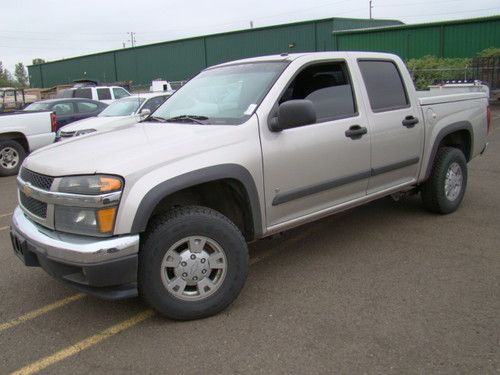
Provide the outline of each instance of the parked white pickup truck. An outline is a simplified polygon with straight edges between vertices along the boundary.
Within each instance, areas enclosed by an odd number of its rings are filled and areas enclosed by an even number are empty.
[[[43,112],[21,112],[0,114],[0,176],[7,176],[17,174],[22,163],[27,154],[39,148],[53,143],[55,138],[56,120],[55,113],[48,111]]]
[[[40,266],[53,276],[80,290],[106,298],[122,298],[140,295],[161,314],[176,319],[194,319],[208,316],[223,310],[237,297],[246,279],[249,263],[247,243],[391,194],[420,192],[426,209],[443,215],[455,211],[464,197],[467,181],[467,162],[484,151],[489,128],[487,99],[484,93],[472,93],[419,97],[403,62],[392,54],[353,52],[324,52],[260,57],[227,63],[206,69],[180,89],[155,112],[149,121],[111,132],[87,136],[78,140],[59,143],[32,154],[25,161],[19,177],[19,206],[14,212],[11,232],[14,251],[29,266]]]

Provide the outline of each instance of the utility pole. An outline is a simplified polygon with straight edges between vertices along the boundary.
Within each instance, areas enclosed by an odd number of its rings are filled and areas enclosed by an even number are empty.
[[[136,42],[135,35],[137,33],[133,32],[127,32],[127,33],[130,37],[129,42],[130,42],[132,47],[135,47]]]
[[[369,0],[369,19],[372,19],[372,10],[373,6],[372,4],[372,0]]]

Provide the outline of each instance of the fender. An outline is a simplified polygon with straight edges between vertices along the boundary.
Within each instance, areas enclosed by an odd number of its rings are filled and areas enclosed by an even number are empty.
[[[436,154],[438,150],[439,146],[444,138],[448,135],[455,132],[462,130],[467,130],[470,136],[471,140],[471,151],[470,155],[473,155],[474,138],[472,125],[467,121],[459,121],[446,126],[439,131],[434,142],[425,174],[424,181],[430,177]]]
[[[132,226],[131,233],[139,233],[145,231],[148,221],[157,205],[161,202],[162,199],[178,191],[200,184],[222,179],[233,179],[239,181],[244,187],[247,193],[251,208],[254,230],[254,237],[258,238],[262,237],[262,219],[258,192],[253,178],[249,171],[241,165],[233,164],[221,164],[189,172],[172,178],[157,185],[148,192],[142,199],[134,218]]]

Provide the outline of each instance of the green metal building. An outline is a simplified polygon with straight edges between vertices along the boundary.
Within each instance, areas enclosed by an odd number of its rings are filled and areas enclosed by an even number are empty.
[[[332,50],[350,50],[388,52],[395,53],[405,59],[418,58],[427,55],[447,58],[464,57],[475,57],[478,52],[490,47],[500,47],[500,15],[490,17],[453,21],[422,24],[393,26],[368,29],[364,30],[338,31],[333,31]]]
[[[31,87],[47,88],[59,84],[71,83],[73,80],[85,78],[94,79],[100,82],[132,81],[134,85],[146,85],[158,77],[174,81],[188,79],[206,67],[223,62],[241,58],[286,52],[303,52],[333,50],[332,31],[368,28],[403,24],[399,21],[390,20],[335,18],[324,19],[210,35],[141,46],[88,55],[36,65],[28,66]]]

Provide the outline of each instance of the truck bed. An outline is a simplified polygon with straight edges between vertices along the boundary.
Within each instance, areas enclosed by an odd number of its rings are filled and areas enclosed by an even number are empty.
[[[487,98],[486,93],[482,92],[471,92],[457,93],[449,94],[451,93],[436,95],[436,91],[418,91],[416,92],[420,105],[424,106],[436,104],[440,104],[454,102],[469,100],[474,100]]]

